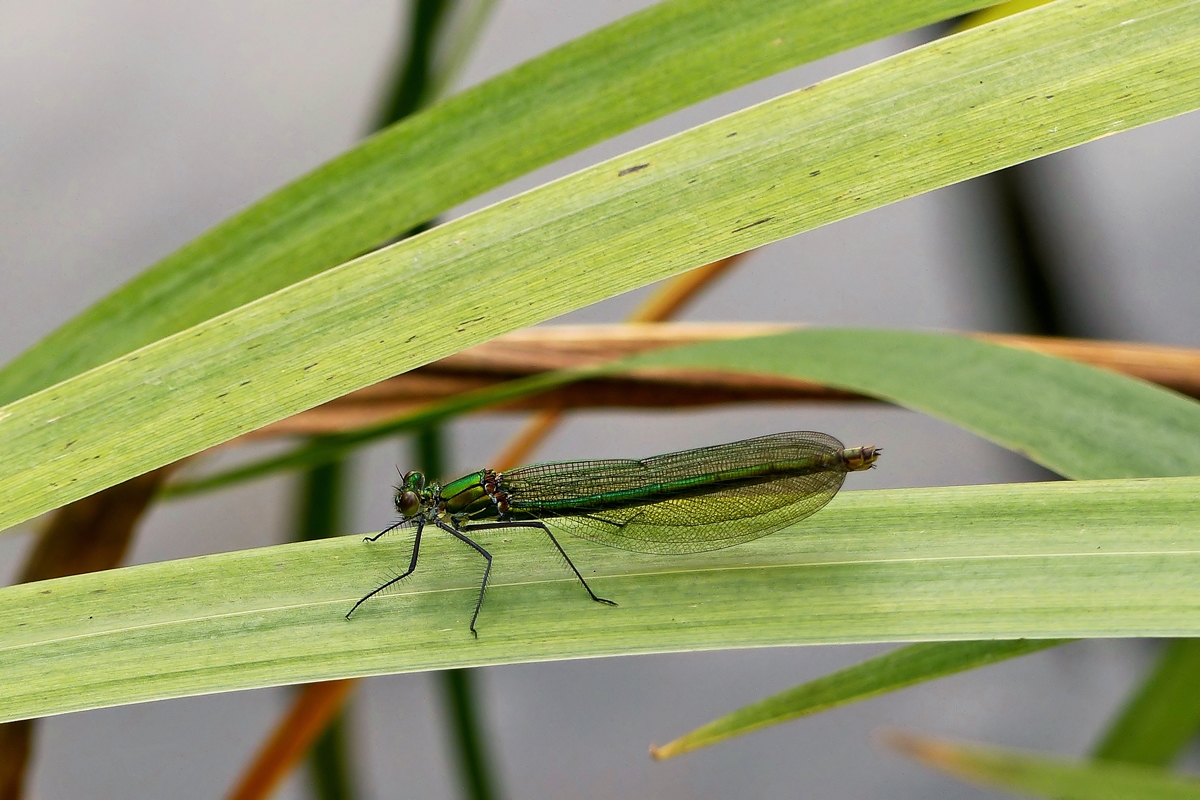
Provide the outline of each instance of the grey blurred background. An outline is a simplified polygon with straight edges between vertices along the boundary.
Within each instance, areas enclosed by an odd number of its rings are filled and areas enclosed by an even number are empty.
[[[398,1],[164,4],[138,0],[0,5],[0,360],[8,360],[95,300],[223,218],[355,143],[369,126],[396,57],[408,5]],[[976,798],[993,796],[917,768],[873,745],[873,732],[884,726],[1082,755],[1154,656],[1153,642],[1083,642],[823,714],[661,764],[650,763],[646,749],[740,705],[882,651],[873,646],[792,648],[606,659],[485,669],[478,676],[495,773],[510,798]],[[995,184],[971,182],[900,203],[763,248],[694,305],[683,318],[1020,331],[1039,327],[1012,276],[1013,246],[1003,229]],[[1189,115],[1043,159],[1021,172],[1062,329],[1078,335],[1200,346],[1200,225],[1199,115]],[[31,798],[221,797],[286,704],[290,690],[276,689],[176,700],[46,719],[36,744]],[[1052,476],[1026,461],[943,423],[893,408],[798,406],[737,406],[708,411],[575,414],[538,453],[538,458],[638,456],[787,429],[817,429],[887,449],[879,469],[853,479],[851,489],[1041,480]],[[364,797],[459,797],[439,690],[432,675],[416,674],[367,679],[351,709],[353,754]],[[279,478],[153,509],[138,535],[130,564],[270,544],[290,539],[295,482]],[[842,54],[697,105],[552,165],[456,210],[455,216],[641,144],[917,44],[932,34],[923,31]],[[609,1],[502,0],[457,85],[469,85],[649,3]],[[375,530],[389,520],[394,465],[412,463],[404,441],[374,446],[355,460],[352,531]],[[521,425],[520,417],[495,415],[456,422],[449,431],[451,473],[479,467]],[[618,321],[641,299],[644,289],[570,314],[559,321]],[[0,579],[10,581],[30,540],[29,526],[0,534]],[[308,797],[305,775],[297,772],[278,797]]]

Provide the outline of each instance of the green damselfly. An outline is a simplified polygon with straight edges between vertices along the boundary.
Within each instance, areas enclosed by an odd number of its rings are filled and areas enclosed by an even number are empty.
[[[594,602],[617,605],[594,594],[546,522],[569,522],[570,534],[621,549],[652,554],[679,554],[721,549],[765,536],[815,513],[839,491],[847,472],[870,469],[882,451],[872,446],[846,448],[836,438],[820,432],[785,432],[638,460],[588,460],[535,464],[500,473],[484,469],[443,485],[428,482],[421,472],[408,472],[396,488],[395,505],[403,519],[365,541],[373,541],[403,526],[416,527],[409,568],[360,599],[346,615],[347,619],[365,601],[416,571],[422,534],[427,524],[436,526],[477,551],[487,562],[470,626],[473,635],[492,567],[492,554],[466,534],[501,529],[536,529],[545,532]]]

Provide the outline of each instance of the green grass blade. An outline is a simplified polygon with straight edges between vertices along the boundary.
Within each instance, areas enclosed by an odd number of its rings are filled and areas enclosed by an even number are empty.
[[[988,0],[815,0],[798,4],[790,0],[671,0],[618,21],[455,96],[356,147],[210,230],[79,316],[0,370],[0,404],[26,395],[360,255],[471,198],[559,158],[698,101],[829,54],[983,7]]]
[[[409,7],[410,20],[406,28],[407,35],[398,69],[394,70],[392,83],[386,93],[372,128],[373,132],[387,127],[415,113],[429,104],[434,56],[440,38],[444,38],[447,21],[453,12],[453,0],[418,0]]]
[[[596,590],[622,604],[617,609],[591,603],[540,536],[488,537],[495,558],[494,581],[474,640],[467,629],[480,574],[479,556],[436,530],[423,540],[421,566],[399,593],[367,603],[349,622],[343,616],[356,599],[409,556],[409,539],[394,535],[371,545],[354,536],[159,563],[0,589],[0,720],[159,698],[357,675],[617,654],[792,644],[973,639],[1200,635],[1200,507],[1200,477],[1103,482],[1070,482],[841,493],[827,509],[796,528],[724,551],[654,558],[571,539],[566,544]]]
[[[669,758],[766,727],[952,674],[1035,652],[1062,644],[1064,640],[1017,640],[918,643],[910,645],[795,687],[744,707],[692,731],[662,746],[651,746],[651,755],[657,759]]]
[[[431,70],[429,86],[422,99],[428,99],[430,103],[444,98],[449,94],[453,82],[463,71],[499,0],[460,0],[456,5],[456,18],[444,35],[444,42]]]
[[[1076,479],[1200,475],[1200,403],[1155,385],[1070,361],[959,336],[906,331],[814,328],[768,337],[701,344],[631,359],[626,365],[730,370],[806,379],[860,392],[944,419],[1024,455],[1066,477]]]
[[[1009,164],[1200,106],[1200,15],[1197,0],[1099,0],[1090,4],[1059,0],[734,114],[539,188],[311,278],[0,409],[0,529],[392,375],[497,335],[701,264],[859,212]]]
[[[893,748],[927,765],[965,780],[1021,795],[1067,800],[1200,800],[1200,782],[1148,767],[1078,762],[1003,748],[953,742],[903,734],[889,734],[884,741]]]
[[[1095,752],[1094,757],[1101,760],[1160,766],[1168,766],[1195,735],[1200,725],[1200,694],[1195,680],[1200,673],[1200,641],[1191,638],[1166,642],[1166,651],[1134,697],[1114,722]]]

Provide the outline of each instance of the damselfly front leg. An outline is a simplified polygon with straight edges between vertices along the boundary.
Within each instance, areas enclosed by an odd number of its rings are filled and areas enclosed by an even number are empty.
[[[364,602],[380,592],[404,579],[413,573],[417,565],[422,534],[425,523],[424,519],[417,521],[413,549],[409,567],[403,574],[384,583],[357,601],[344,618],[349,619],[352,613]],[[402,523],[398,523],[371,537],[365,537],[363,541],[376,541],[383,535],[399,527]]]

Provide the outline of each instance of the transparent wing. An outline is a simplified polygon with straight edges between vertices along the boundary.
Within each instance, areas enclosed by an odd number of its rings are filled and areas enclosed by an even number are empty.
[[[541,463],[515,469],[502,474],[502,486],[517,504],[525,500],[554,501],[639,488],[648,484],[676,480],[764,462],[791,460],[834,453],[844,448],[840,441],[824,433],[804,431],[781,433],[725,444],[666,454],[639,460],[596,460]]]
[[[832,470],[808,475],[783,478],[772,482],[717,491],[700,496],[679,498],[628,508],[599,510],[593,513],[577,514],[561,519],[561,526],[573,535],[617,548],[645,553],[678,554],[721,549],[765,536],[811,515],[828,503],[841,487],[846,473]]]
[[[845,470],[829,469],[820,472],[787,476],[755,484],[721,488],[706,493],[660,500],[622,508],[599,503],[593,508],[582,505],[556,522],[569,533],[610,546],[639,552],[673,554],[720,549],[764,536],[815,513],[837,493],[844,479]],[[828,435],[815,432],[793,432],[659,456],[642,460],[562,462],[529,466],[504,474],[503,485],[513,498],[515,508],[542,500],[565,500],[630,489],[772,461],[787,461],[839,451],[843,444]]]

